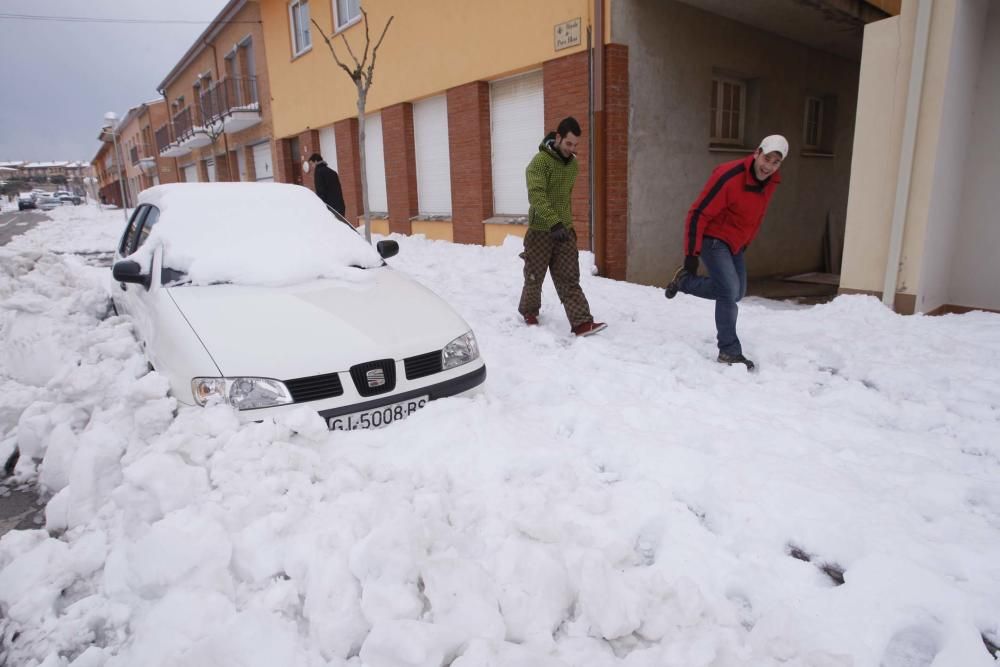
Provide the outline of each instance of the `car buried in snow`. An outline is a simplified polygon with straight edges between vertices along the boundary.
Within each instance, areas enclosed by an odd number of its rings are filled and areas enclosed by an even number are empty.
[[[168,379],[172,393],[180,403],[203,406],[217,401],[231,404],[245,421],[259,420],[304,405],[319,412],[331,430],[382,427],[405,417],[435,399],[477,392],[485,379],[486,369],[470,326],[440,297],[383,261],[399,252],[396,241],[382,240],[375,249],[343,219],[338,219],[310,190],[296,185],[265,183],[164,184],[143,191],[116,248],[110,288],[115,312],[129,317],[152,367]]]

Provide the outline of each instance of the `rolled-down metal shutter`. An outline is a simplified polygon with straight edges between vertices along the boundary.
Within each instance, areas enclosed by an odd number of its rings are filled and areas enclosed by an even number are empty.
[[[205,161],[206,166],[206,170],[208,177],[209,182],[217,182],[216,171],[216,167],[214,159],[210,159]]]
[[[274,180],[271,149],[269,141],[252,146],[256,181],[272,182]]]
[[[446,96],[442,95],[420,101],[413,104],[414,140],[417,188],[418,192],[418,210],[421,215],[451,215],[451,181],[447,105]]]
[[[366,116],[365,129],[365,151],[369,206],[371,212],[387,213],[388,211],[381,114],[377,112]]]
[[[333,126],[329,126],[319,130],[319,151],[326,162],[334,171],[338,171],[338,163],[336,149],[336,140]]]
[[[528,202],[525,178],[525,169],[536,152],[544,136],[544,100],[542,71],[537,71],[491,83],[491,124],[494,212],[498,215],[522,215],[528,212]]]
[[[182,171],[184,176],[184,182],[193,183],[199,182],[198,174],[197,165],[192,164],[187,166],[182,167]]]

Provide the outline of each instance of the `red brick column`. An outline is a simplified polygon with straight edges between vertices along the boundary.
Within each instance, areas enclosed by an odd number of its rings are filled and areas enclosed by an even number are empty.
[[[590,131],[588,113],[589,106],[588,93],[588,54],[583,52],[545,62],[543,68],[544,117],[546,132],[555,131],[560,121],[567,116],[573,116],[580,124],[582,133],[577,155],[579,163],[579,173],[573,190],[572,201],[573,220],[580,249],[590,249],[589,227],[590,157],[589,153]]]
[[[381,113],[390,232],[411,234],[411,217],[418,214],[414,137],[413,112],[411,103],[402,103],[383,109]]]
[[[290,143],[287,139],[277,139],[273,141],[272,147],[273,151],[272,155],[273,165],[275,172],[275,178],[277,182],[286,183],[294,183],[293,158]]]
[[[624,280],[627,274],[628,196],[629,83],[628,72],[628,46],[608,43],[605,47],[604,63],[605,173],[605,251],[606,277]]]
[[[483,221],[493,215],[493,201],[490,126],[489,83],[477,81],[447,90],[452,202],[453,237],[455,242],[485,244],[485,235]]]
[[[243,153],[247,171],[247,178],[249,182],[254,182],[256,179],[256,167],[254,161],[253,149],[252,146],[246,146],[238,150],[243,150]]]
[[[358,119],[354,117],[335,122],[334,129],[337,152],[338,174],[341,184],[346,207],[345,217],[354,223],[363,213],[360,173],[360,157],[358,139]]]

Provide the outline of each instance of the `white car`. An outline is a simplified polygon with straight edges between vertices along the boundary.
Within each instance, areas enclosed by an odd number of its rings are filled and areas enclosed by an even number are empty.
[[[399,252],[396,241],[379,241],[377,251],[347,223],[335,218],[317,196],[302,186],[267,183],[166,184],[143,191],[116,250],[110,293],[117,313],[130,317],[152,367],[167,377],[178,402],[199,406],[218,401],[231,403],[245,420],[258,420],[304,404],[317,411],[333,430],[384,426],[407,416],[431,400],[478,391],[487,373],[471,328],[451,307],[429,290],[383,261]]]
[[[52,210],[62,205],[61,201],[55,197],[49,194],[37,196],[35,200],[37,208],[44,211]]]

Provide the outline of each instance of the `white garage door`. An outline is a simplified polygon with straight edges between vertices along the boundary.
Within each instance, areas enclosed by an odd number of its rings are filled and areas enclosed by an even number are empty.
[[[182,167],[182,171],[184,176],[184,182],[193,183],[200,181],[198,177],[197,165],[192,164],[187,166]]]
[[[271,149],[270,142],[265,142],[253,146],[253,155],[256,181],[272,182],[274,180]]]
[[[419,214],[424,215],[449,215],[451,211],[451,183],[447,107],[446,96],[442,95],[413,103],[414,141]]]
[[[371,212],[387,213],[388,211],[381,114],[377,112],[366,116],[365,128],[366,127],[365,151],[369,207]]]
[[[494,212],[498,215],[522,215],[528,212],[528,202],[525,178],[525,170],[545,135],[544,117],[543,76],[541,70],[491,83],[491,127],[494,200]]]
[[[319,151],[326,162],[334,171],[338,171],[335,134],[333,125],[319,130],[319,139],[320,147]]]
[[[216,165],[214,159],[210,159],[205,161],[206,166],[206,170],[208,177],[209,182],[217,182],[216,171]]]

